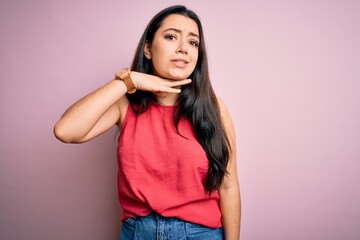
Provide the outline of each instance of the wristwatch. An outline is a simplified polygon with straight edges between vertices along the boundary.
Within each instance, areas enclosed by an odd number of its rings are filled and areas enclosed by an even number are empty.
[[[115,73],[115,78],[119,80],[123,81],[127,88],[127,93],[131,94],[135,93],[137,89],[136,88],[131,78],[131,69],[129,68],[125,68],[120,70]]]

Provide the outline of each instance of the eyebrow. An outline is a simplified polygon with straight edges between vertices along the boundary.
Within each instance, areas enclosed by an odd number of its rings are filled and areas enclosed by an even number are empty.
[[[169,28],[165,30],[162,32],[173,31],[174,31],[178,33],[182,33],[182,30],[174,28]],[[189,35],[192,36],[197,37],[199,39],[201,38],[196,34],[192,32],[189,32]]]

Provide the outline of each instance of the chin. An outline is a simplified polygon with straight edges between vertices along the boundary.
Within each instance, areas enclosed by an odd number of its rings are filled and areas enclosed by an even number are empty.
[[[186,75],[184,76],[170,76],[166,77],[167,79],[174,80],[183,80],[188,78],[189,76],[190,75]]]
[[[162,78],[173,80],[181,80],[188,79],[192,72],[192,71],[190,72],[189,70],[181,69],[171,69],[167,71],[161,71],[163,72],[154,71],[154,75],[156,75]]]
[[[167,78],[173,80],[181,80],[188,79],[191,74],[192,73],[189,73],[181,71],[182,72],[171,72],[169,73]]]
[[[183,80],[189,78],[190,74],[154,74],[157,76],[165,79],[174,80],[174,81],[177,80]]]

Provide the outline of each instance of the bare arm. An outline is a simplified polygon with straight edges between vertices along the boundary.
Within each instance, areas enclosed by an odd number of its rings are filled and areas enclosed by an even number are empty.
[[[118,80],[113,80],[98,89],[84,97],[69,107],[54,127],[55,136],[60,140],[67,143],[79,143],[87,141],[102,133],[114,125],[121,115],[117,103],[125,94],[127,89],[124,83]]]
[[[125,95],[127,90],[125,84],[121,81],[117,80],[113,80],[79,100],[66,110],[58,122],[54,125],[54,134],[59,140],[68,143],[81,143],[90,140],[111,128],[123,115],[126,111],[128,101]],[[168,93],[176,93],[180,92],[180,89],[176,89],[176,87],[192,82],[188,79],[179,81],[172,81],[164,79],[151,75],[136,72],[132,72],[131,76],[135,86],[137,89],[145,91]]]
[[[231,150],[230,155],[229,162],[227,167],[228,175],[224,177],[224,179],[219,191],[220,197],[220,206],[222,214],[222,221],[226,240],[240,240],[240,228],[241,210],[240,191],[237,173],[236,153],[236,149],[235,130],[230,115],[225,106],[223,102],[219,100],[220,109],[222,118],[227,135],[230,141]]]

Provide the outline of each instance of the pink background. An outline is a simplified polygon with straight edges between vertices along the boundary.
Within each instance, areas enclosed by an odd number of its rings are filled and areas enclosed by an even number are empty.
[[[0,100],[0,239],[13,240],[86,239],[90,240],[116,239],[120,226],[119,220],[121,212],[117,202],[116,179],[116,133],[115,129],[86,144],[80,145],[65,145],[55,139],[52,133],[53,125],[69,105],[82,96],[110,80],[116,70],[129,65],[141,34],[150,18],[161,9],[176,3],[183,3],[196,11],[202,19],[206,37],[213,84],[218,95],[227,103],[237,129],[238,165],[242,196],[242,240],[282,239],[301,240],[306,239],[317,240],[360,239],[360,77],[360,0],[292,0],[212,1],[154,1],[34,0],[30,1],[2,0],[0,4],[0,85],[1,89]]]

